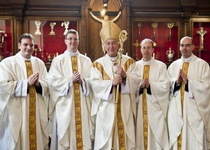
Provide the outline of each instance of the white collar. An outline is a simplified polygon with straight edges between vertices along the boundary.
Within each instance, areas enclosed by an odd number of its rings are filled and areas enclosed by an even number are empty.
[[[142,59],[142,63],[145,65],[150,65],[151,62],[153,58],[152,58],[148,61],[144,61],[143,57]]]
[[[183,55],[181,58],[183,62],[190,62],[192,60],[193,54],[188,58],[183,58]]]
[[[114,57],[110,57],[107,53],[106,55],[109,59],[110,58],[111,61],[114,62],[118,60],[118,56],[120,55],[116,54],[118,55]]]
[[[67,50],[66,49],[66,53],[71,56],[77,56],[79,54],[78,50],[75,52],[74,53]]]

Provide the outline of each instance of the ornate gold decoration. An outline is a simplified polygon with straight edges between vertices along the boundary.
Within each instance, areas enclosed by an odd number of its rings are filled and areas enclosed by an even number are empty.
[[[77,82],[75,82],[73,83],[74,87],[74,94],[75,110],[75,120],[76,136],[76,140],[77,150],[82,150],[83,148],[82,127],[82,121],[81,112],[80,95],[80,84]],[[71,56],[72,66],[72,72],[78,71],[78,67],[77,58],[76,56]]]
[[[51,54],[49,53],[47,57],[48,62],[51,62],[52,60]]]
[[[130,58],[125,62],[124,67],[125,72],[127,72],[127,71],[130,66],[130,65],[135,63],[134,59]]]
[[[29,86],[29,134],[30,150],[35,150],[37,149],[36,132],[36,91],[34,86]],[[32,66],[31,61],[25,61],[26,66],[27,76],[28,77],[32,74],[33,74]]]
[[[156,28],[158,27],[158,23],[157,22],[153,22],[152,24],[151,22],[151,25],[153,29],[153,35],[156,35]]]
[[[121,106],[120,102],[121,98],[121,93],[119,92],[119,88],[120,84],[118,84],[116,88],[115,105],[115,109],[114,120],[112,135],[112,149],[114,149],[114,144],[115,130],[115,126],[117,123],[118,127],[119,144],[120,149],[124,150],[125,148],[125,142],[124,131],[124,127],[121,114]],[[123,44],[127,39],[128,34],[126,30],[122,30],[119,35],[120,49],[119,47],[118,53],[119,51],[119,56],[118,58],[119,62],[119,66],[121,66],[121,62],[122,56],[123,50],[124,52]]]
[[[169,36],[171,36],[172,35],[171,30],[174,26],[174,23],[167,23],[167,27],[169,28]]]
[[[69,26],[70,22],[71,21],[64,21],[61,25],[62,27],[63,25],[65,29],[64,34],[65,36],[68,31]]]
[[[181,86],[180,93],[181,91],[181,106],[182,114],[183,116],[183,112],[184,98],[185,88],[185,84],[184,81],[182,81]],[[182,66],[182,69],[185,75],[187,76],[188,72],[189,62],[184,62]],[[181,149],[182,143],[182,131],[178,137],[178,150],[181,150],[182,148]]]
[[[117,114],[117,118],[118,132],[119,145],[119,149],[121,150],[125,150],[126,149],[125,144],[125,137],[124,126],[121,113],[121,92],[119,92],[118,101]]]
[[[49,34],[50,35],[55,35],[54,28],[54,27],[56,24],[56,22],[52,22],[50,23],[51,31]]]
[[[143,109],[142,107],[143,121],[143,130],[144,132],[143,131],[144,137],[144,150],[147,150],[148,148],[148,114],[147,101],[146,92],[147,94],[147,90],[148,89],[144,88],[142,98],[142,102],[143,106],[142,104]],[[149,79],[149,75],[150,67],[149,65],[145,65],[144,67],[143,78],[145,79]]]
[[[207,32],[208,31],[204,31],[203,26],[202,28],[201,26],[199,31],[197,31],[197,34],[201,35],[200,36],[200,45],[199,49],[202,50],[204,49],[204,36]]]
[[[41,25],[41,21],[37,20],[36,22],[35,20],[35,26],[36,28],[35,35],[41,35],[40,27]]]
[[[140,22],[139,21],[137,25],[138,27],[138,35],[141,35],[141,31],[142,23]]]
[[[173,61],[174,56],[174,52],[171,48],[171,46],[166,52],[166,53],[168,60],[169,61]]]
[[[135,43],[132,44],[136,47],[136,60],[139,60],[138,55],[138,47],[141,45],[137,42],[139,41],[137,39]]]
[[[98,69],[99,71],[100,72],[101,72],[103,80],[110,80],[110,78],[105,71],[102,65],[98,62],[94,62],[93,65],[93,67]]]

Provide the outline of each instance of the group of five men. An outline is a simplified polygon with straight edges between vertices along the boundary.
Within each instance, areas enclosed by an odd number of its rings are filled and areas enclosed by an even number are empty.
[[[192,52],[194,48],[193,39],[187,36],[181,39],[180,44],[180,50],[182,57],[171,64],[167,71],[167,66],[162,62],[151,57],[154,51],[154,44],[152,40],[148,39],[144,39],[141,43],[141,52],[143,57],[140,61],[136,62],[128,56],[124,55],[119,55],[118,51],[120,46],[119,41],[120,28],[114,24],[111,24],[105,28],[102,28],[100,34],[106,54],[92,63],[89,58],[83,55],[78,51],[79,39],[78,32],[72,29],[67,32],[64,40],[67,47],[66,51],[53,59],[50,69],[48,73],[44,64],[40,59],[32,56],[34,48],[34,37],[30,34],[26,33],[21,36],[18,44],[20,51],[16,55],[4,59],[0,64],[0,150],[41,150],[45,149],[58,150],[93,150],[124,150],[210,150],[210,73],[209,64],[203,60],[195,56]],[[49,134],[51,138],[49,145]]]

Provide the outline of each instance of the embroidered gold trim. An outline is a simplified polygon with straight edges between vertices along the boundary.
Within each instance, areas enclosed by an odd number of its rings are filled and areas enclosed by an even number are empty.
[[[108,76],[103,67],[99,62],[94,62],[93,65],[94,68],[96,68],[101,72],[103,80],[110,80],[109,76]]]
[[[117,106],[118,104],[117,111],[117,118],[118,132],[119,144],[119,148],[120,150],[124,150],[126,149],[125,144],[125,137],[124,126],[121,113],[121,92],[119,92],[118,102]]]
[[[30,86],[29,89],[29,134],[30,150],[35,150],[37,149],[36,132],[36,91],[34,86]],[[28,77],[32,74],[33,74],[32,66],[31,61],[25,61],[26,66],[27,76]]]
[[[146,87],[143,91],[142,100],[142,105],[143,103],[142,107],[143,107],[142,109],[143,113],[142,111],[143,115],[143,127],[144,133],[143,131],[144,135],[144,150],[147,150],[148,148],[148,115],[147,100],[146,95],[147,91]],[[149,73],[150,67],[149,65],[145,65],[144,68],[143,78],[149,79]]]
[[[76,142],[77,150],[81,150],[83,149],[83,145],[82,130],[82,123],[81,112],[80,95],[80,88],[79,90],[80,84],[77,82],[75,82],[73,83],[74,87],[74,94],[75,110],[75,120],[76,136]],[[73,72],[78,71],[78,67],[77,58],[76,56],[71,56],[72,66],[72,70]]]
[[[127,71],[130,66],[130,65],[135,63],[134,59],[130,58],[125,62],[124,66],[125,70],[126,73]]]
[[[185,84],[183,81],[181,84],[181,89],[180,90],[181,94],[180,92],[181,96],[181,101],[182,115],[183,113],[184,98],[185,88]],[[184,62],[182,66],[182,70],[187,76],[188,72],[189,62]],[[182,142],[182,131],[178,137],[178,150],[181,150]]]

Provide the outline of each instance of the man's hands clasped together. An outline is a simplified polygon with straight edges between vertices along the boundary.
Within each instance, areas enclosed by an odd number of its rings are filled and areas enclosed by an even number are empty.
[[[82,80],[79,72],[75,71],[72,76],[72,80],[73,82],[77,82],[81,84],[82,82]]]
[[[183,71],[181,68],[180,70],[177,81],[175,82],[178,84],[179,84],[183,81],[186,85],[188,81],[187,75],[183,72]]]
[[[150,84],[149,85],[149,80],[145,78],[146,79],[143,79],[141,84],[140,87],[140,88],[145,89],[143,88],[148,88]]]
[[[35,86],[39,87],[39,73],[37,72],[38,73],[34,73],[29,76],[27,80],[29,86],[31,86],[35,85]]]

